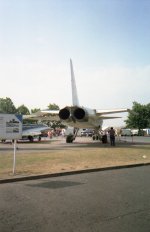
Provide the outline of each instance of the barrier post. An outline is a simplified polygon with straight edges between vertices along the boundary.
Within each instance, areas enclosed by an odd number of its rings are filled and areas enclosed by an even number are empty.
[[[16,140],[14,140],[14,150],[13,163],[13,175],[15,175],[16,163]]]

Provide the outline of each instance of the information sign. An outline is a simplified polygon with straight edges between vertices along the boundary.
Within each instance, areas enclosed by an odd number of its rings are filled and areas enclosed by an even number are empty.
[[[21,139],[22,137],[22,115],[10,114],[0,114],[0,140],[5,140],[7,139],[12,140]]]

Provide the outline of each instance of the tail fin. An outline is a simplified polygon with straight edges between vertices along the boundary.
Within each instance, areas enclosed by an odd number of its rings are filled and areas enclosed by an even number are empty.
[[[70,62],[71,76],[71,80],[72,94],[72,100],[73,106],[79,106],[79,102],[78,98],[76,85],[74,73],[73,68],[72,60],[70,58]]]

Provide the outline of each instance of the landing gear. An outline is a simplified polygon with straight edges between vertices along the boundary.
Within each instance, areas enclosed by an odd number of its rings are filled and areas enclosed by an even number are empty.
[[[30,136],[29,134],[28,139],[30,142],[33,142],[34,140],[33,136]]]
[[[102,136],[102,143],[108,143],[107,139],[107,135],[106,134]]]
[[[67,135],[66,139],[66,143],[72,143],[75,139],[77,135],[79,129],[78,128],[74,128],[74,134],[71,134]]]
[[[38,139],[39,143],[41,140],[41,136],[39,136]]]
[[[70,135],[67,135],[66,139],[66,143],[72,143],[74,139],[74,135],[72,134],[68,134]]]
[[[94,134],[92,137],[93,140],[100,140],[100,136],[98,134]]]

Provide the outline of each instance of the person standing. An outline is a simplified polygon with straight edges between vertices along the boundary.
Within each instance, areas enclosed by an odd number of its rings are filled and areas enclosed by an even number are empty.
[[[111,146],[115,146],[115,131],[112,126],[111,129],[109,131],[110,138],[110,142]]]

